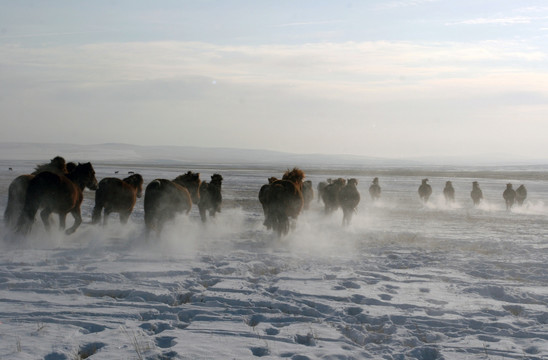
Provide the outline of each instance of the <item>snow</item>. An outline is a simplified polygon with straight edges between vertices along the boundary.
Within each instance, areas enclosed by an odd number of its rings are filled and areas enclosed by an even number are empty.
[[[127,227],[112,220],[107,228],[89,225],[94,193],[86,190],[83,211],[84,223],[71,237],[54,230],[48,234],[38,220],[27,239],[16,241],[2,226],[0,252],[0,359],[250,359],[255,358],[322,359],[548,359],[548,207],[548,182],[536,173],[514,180],[515,171],[482,172],[481,179],[442,175],[429,177],[434,191],[430,204],[421,205],[416,191],[422,177],[400,172],[385,172],[379,177],[383,192],[380,203],[372,203],[367,192],[372,172],[340,171],[337,176],[358,178],[362,201],[350,227],[341,227],[342,211],[326,217],[315,198],[309,211],[302,214],[287,237],[280,239],[263,227],[262,211],[257,199],[259,189],[269,176],[280,176],[284,169],[243,167],[187,169],[179,166],[134,164],[130,169],[143,174],[145,184],[158,177],[171,178],[188,170],[198,170],[206,181],[215,171],[223,174],[223,212],[203,226],[196,209],[168,226],[159,238],[145,239],[141,198]],[[527,184],[529,197],[525,206],[506,212],[502,195],[507,181]],[[5,161],[0,162],[0,205],[5,208],[8,186],[13,177],[32,170],[32,162],[12,172]],[[98,178],[125,174],[130,168],[108,164],[94,164]],[[469,198],[472,180],[479,180],[486,202],[474,209]],[[445,180],[453,180],[458,203],[446,206],[441,194]],[[307,173],[314,186],[334,174],[315,167]]]

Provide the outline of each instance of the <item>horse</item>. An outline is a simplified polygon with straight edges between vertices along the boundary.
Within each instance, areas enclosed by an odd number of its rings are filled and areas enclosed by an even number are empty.
[[[268,201],[270,193],[271,186],[274,182],[279,180],[275,177],[271,177],[269,178],[268,179],[268,184],[263,185],[260,189],[258,197],[260,202],[262,206],[265,219],[263,223],[263,225],[267,227],[267,229],[271,229],[272,225],[271,219],[268,212]]]
[[[360,201],[360,194],[357,188],[358,181],[354,178],[350,178],[347,182],[345,186],[341,188],[339,195],[339,202],[341,207],[343,211],[343,215],[342,226],[349,225],[353,214],[355,212],[358,205]]]
[[[510,210],[513,205],[515,201],[516,196],[516,192],[513,188],[512,184],[508,183],[506,188],[503,193],[503,197],[505,201],[507,210]]]
[[[346,184],[346,180],[342,178],[337,178],[339,179],[334,180],[328,185],[325,188],[323,192],[322,197],[325,207],[325,213],[328,214],[338,209],[340,205],[339,199],[339,195],[340,191]]]
[[[375,177],[372,182],[372,183],[369,188],[369,192],[370,196],[373,201],[376,201],[380,198],[381,194],[381,188],[379,184],[378,183],[379,180],[378,177]]]
[[[473,184],[473,188],[471,192],[471,197],[475,206],[479,205],[480,202],[483,197],[482,190],[481,190],[477,181],[474,181]]]
[[[265,215],[266,215],[265,224],[267,228],[271,227],[277,233],[278,237],[285,235],[289,232],[289,218],[297,219],[304,205],[304,201],[302,191],[302,186],[305,175],[303,171],[295,167],[293,170],[287,170],[284,174],[281,180],[274,180],[265,191],[261,194],[266,208]]]
[[[432,193],[432,189],[430,185],[426,183],[430,180],[426,179],[422,179],[422,182],[418,190],[418,193],[421,200],[425,203],[427,203]]]
[[[80,207],[83,200],[83,191],[86,186],[91,190],[96,190],[98,185],[92,163],[77,164],[72,171],[65,175],[60,175],[48,171],[42,172],[34,176],[29,182],[24,205],[23,211],[19,218],[17,225],[17,231],[23,234],[27,234],[31,229],[37,210],[43,208],[40,215],[46,229],[50,229],[49,217],[52,212],[59,213],[59,226],[62,231],[65,227],[66,215],[70,212],[74,218],[74,222],[73,226],[64,232],[68,235],[73,234],[82,222]]]
[[[326,182],[319,182],[317,186],[318,196],[318,202],[320,202],[320,200],[323,200],[323,193],[325,189],[326,186],[332,183],[332,179],[330,178],[328,178]]]
[[[515,199],[518,205],[523,205],[523,203],[527,197],[527,191],[524,185],[522,183],[516,190],[516,195]]]
[[[312,201],[314,197],[314,192],[312,184],[312,181],[308,180],[303,182],[302,188],[303,198],[304,203],[303,208],[304,210],[308,210]]]
[[[26,193],[30,180],[34,178],[34,176],[42,172],[47,171],[60,175],[68,174],[65,159],[57,155],[55,158],[51,159],[49,163],[37,165],[31,174],[21,175],[17,177],[10,183],[8,191],[8,200],[4,215],[4,220],[7,227],[11,229],[15,229],[18,220],[21,215],[25,203]]]
[[[201,182],[199,178],[199,173],[188,172],[179,176],[173,180],[161,179],[156,179],[149,183],[145,189],[144,206],[144,219],[147,232],[147,236],[154,228],[159,235],[166,221],[174,219],[177,214],[188,213],[191,209],[193,203],[198,204],[200,199],[199,190]]]
[[[104,208],[103,225],[107,225],[108,217],[110,213],[115,212],[119,213],[121,223],[126,224],[133,209],[137,199],[142,196],[143,180],[141,174],[134,174],[122,180],[117,178],[109,177],[102,179],[99,183],[95,195],[95,206],[92,215],[92,223],[97,225],[101,220],[102,212]]]
[[[211,176],[211,183],[202,182],[199,189],[200,196],[200,200],[198,204],[199,211],[202,222],[206,222],[206,211],[210,210],[209,211],[209,215],[214,218],[216,213],[221,211],[222,196],[221,192],[221,188],[223,177],[219,174],[215,174]]]
[[[445,199],[446,203],[450,203],[454,202],[455,195],[455,191],[454,189],[451,181],[446,181],[445,188],[444,187],[443,192]]]

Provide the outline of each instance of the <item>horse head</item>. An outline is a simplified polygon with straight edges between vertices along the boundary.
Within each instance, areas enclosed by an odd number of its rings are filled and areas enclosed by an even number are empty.
[[[87,187],[91,190],[97,190],[98,186],[98,183],[96,178],[94,169],[90,162],[83,164],[79,163],[69,174],[80,183],[83,187]]]

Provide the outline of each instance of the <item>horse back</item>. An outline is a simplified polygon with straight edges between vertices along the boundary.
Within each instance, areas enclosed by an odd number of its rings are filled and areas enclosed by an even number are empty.
[[[76,207],[80,205],[83,199],[83,194],[80,188],[64,175],[60,175],[50,172],[43,172],[36,175],[30,180],[27,192],[27,202],[32,201],[37,201],[43,206],[47,206],[56,212],[69,212]]]

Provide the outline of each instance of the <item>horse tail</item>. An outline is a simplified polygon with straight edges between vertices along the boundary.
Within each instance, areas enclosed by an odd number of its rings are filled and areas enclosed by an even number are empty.
[[[92,214],[92,224],[96,224],[100,222],[101,218],[102,208],[103,210],[106,200],[106,193],[105,184],[102,180],[98,186],[98,188],[95,193],[95,205]]]
[[[148,184],[145,191],[144,202],[144,219],[146,228],[150,231],[155,228],[155,221],[159,215],[157,213],[158,209],[157,204],[160,194],[162,186],[162,182],[157,179]]]
[[[44,193],[40,176],[37,176],[32,179],[29,182],[24,203],[23,209],[19,217],[17,222],[16,231],[25,235],[29,233],[31,229],[37,212],[41,204],[42,200],[42,196]]]
[[[4,219],[6,226],[12,229],[15,229],[18,220],[22,212],[25,203],[26,193],[30,179],[30,177],[24,175],[18,177],[10,184],[8,192],[8,200],[6,208],[4,214]]]

